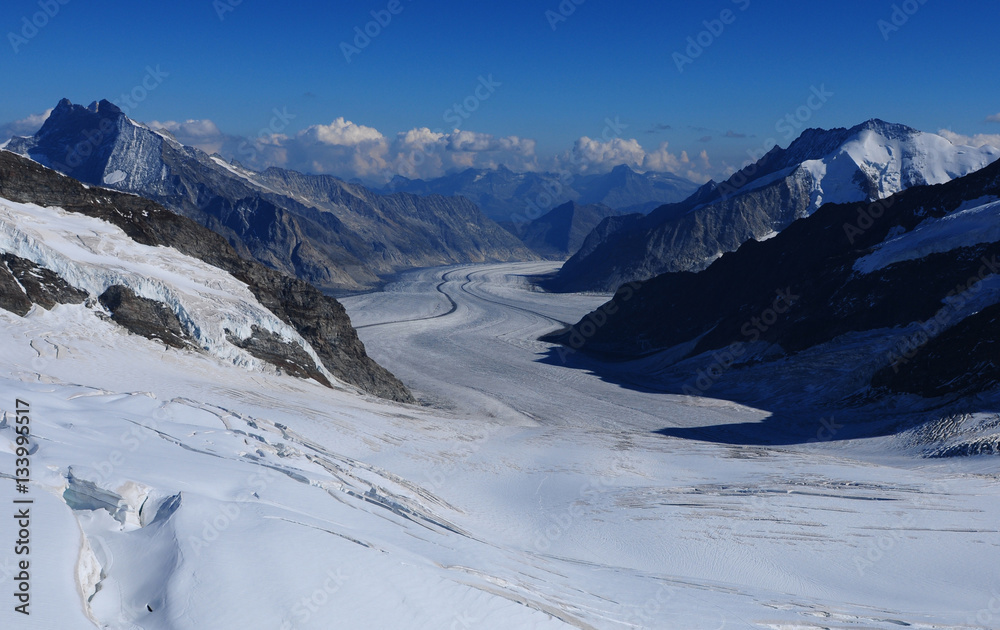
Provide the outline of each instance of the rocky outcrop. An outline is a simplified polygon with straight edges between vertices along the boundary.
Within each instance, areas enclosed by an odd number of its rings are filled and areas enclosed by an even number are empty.
[[[171,347],[181,349],[193,347],[192,340],[185,332],[177,316],[166,304],[138,296],[129,287],[115,285],[108,288],[99,298],[100,303],[110,312],[112,320],[132,333],[161,342]]]
[[[245,350],[255,357],[278,367],[283,371],[293,376],[307,379],[311,378],[329,387],[329,382],[323,374],[317,368],[314,361],[300,346],[285,341],[276,334],[254,326],[250,337],[242,340],[229,332],[226,337],[232,344]]]
[[[88,297],[87,293],[70,285],[52,271],[38,266],[32,262],[9,253],[0,253],[0,307],[22,316],[28,312],[34,303],[50,311],[56,304],[82,304]]]
[[[926,345],[909,357],[901,354],[900,359],[876,373],[872,380],[873,386],[899,393],[910,393],[930,397],[938,397],[958,394],[965,395],[975,394],[1000,386],[1000,305],[993,305],[965,319],[937,336],[926,341]]]
[[[0,308],[11,312],[22,317],[28,313],[32,307],[32,302],[27,296],[25,292],[5,263],[4,265],[0,265]]]
[[[0,197],[16,202],[58,207],[103,220],[119,227],[132,239],[145,245],[170,247],[214,266],[244,282],[260,303],[297,331],[314,350],[326,369],[336,377],[374,395],[403,402],[412,402],[412,395],[395,377],[368,357],[342,305],[302,280],[284,275],[257,262],[243,258],[218,234],[147,199],[106,189],[90,188],[13,153],[0,150]],[[298,358],[289,356],[289,361],[297,364]],[[0,284],[4,277],[0,268]]]

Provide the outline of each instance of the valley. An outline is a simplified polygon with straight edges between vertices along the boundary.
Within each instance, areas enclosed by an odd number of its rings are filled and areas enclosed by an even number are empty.
[[[996,2],[801,3],[503,2],[260,3],[228,0],[149,3],[13,0],[4,4],[10,43],[0,104],[0,505],[0,630],[1000,630],[1000,87],[987,77]]]
[[[169,351],[139,368],[155,342],[94,324],[84,305],[62,305],[21,318],[0,311],[8,332],[0,349],[8,359],[0,385],[3,397],[30,399],[39,447],[34,456],[37,520],[32,539],[49,554],[36,573],[35,621],[66,629],[93,627],[179,629],[243,622],[266,628],[391,627],[423,628],[742,629],[987,627],[976,616],[989,615],[1000,570],[992,560],[1000,547],[1000,478],[983,459],[926,460],[896,445],[844,442],[782,447],[741,446],[664,436],[655,429],[759,421],[767,413],[721,401],[642,393],[540,361],[551,347],[536,338],[599,305],[602,296],[553,296],[530,290],[522,276],[544,271],[551,262],[438,268],[410,272],[382,291],[344,300],[371,355],[399,376],[423,404],[395,405],[286,376],[235,369],[193,352]],[[267,597],[245,598],[246,589],[265,579]],[[12,420],[0,424],[4,443],[12,436]],[[0,460],[4,472],[14,456],[4,448]]]

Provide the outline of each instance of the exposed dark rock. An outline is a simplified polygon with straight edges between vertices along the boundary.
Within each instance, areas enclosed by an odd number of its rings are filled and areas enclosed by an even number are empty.
[[[24,289],[30,301],[48,310],[59,304],[79,304],[84,302],[88,296],[86,292],[71,286],[53,271],[40,267],[32,262],[8,253],[0,255],[6,266]]]
[[[931,397],[959,394],[966,395],[979,393],[1000,386],[1000,305],[994,305],[969,317],[930,340],[922,347],[903,349],[896,361],[876,374],[872,381],[873,386],[887,388],[894,392],[911,393]]]
[[[412,395],[395,377],[368,357],[342,305],[304,281],[284,275],[259,263],[241,258],[223,237],[182,216],[178,215],[147,199],[105,189],[87,188],[75,180],[58,174],[16,154],[0,150],[0,197],[17,202],[59,207],[103,220],[117,226],[133,239],[142,244],[167,246],[217,267],[244,282],[263,305],[296,330],[313,348],[327,369],[338,378],[374,395],[403,402],[412,402]]]
[[[113,321],[135,334],[164,343],[169,346],[180,349],[193,347],[192,339],[184,330],[177,316],[166,304],[139,296],[126,286],[115,285],[108,288],[99,298],[100,303],[110,312]]]
[[[325,385],[330,386],[329,380],[318,370],[314,361],[302,347],[284,340],[278,335],[272,332],[261,329],[254,324],[251,336],[245,339],[240,339],[227,330],[227,338],[232,344],[245,350],[255,357],[279,367],[290,375],[306,379],[311,378]]]
[[[32,302],[18,283],[15,277],[5,263],[0,264],[0,307],[17,315],[22,317],[28,313],[32,306]]]

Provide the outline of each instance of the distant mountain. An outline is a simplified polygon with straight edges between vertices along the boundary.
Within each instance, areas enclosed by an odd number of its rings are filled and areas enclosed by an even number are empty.
[[[501,224],[515,234],[532,250],[544,258],[555,260],[564,260],[578,251],[591,231],[607,217],[620,216],[621,212],[600,204],[580,205],[570,201],[552,210],[543,216],[527,224]]]
[[[5,147],[88,184],[109,187],[147,197],[222,234],[240,254],[310,282],[325,290],[357,290],[373,287],[382,277],[407,268],[472,262],[530,260],[536,255],[464,199],[404,194],[380,195],[333,177],[306,175],[273,168],[261,174],[176,142],[168,133],[153,131],[128,119],[112,102],[104,101],[84,107],[62,100],[34,137],[11,139]]]
[[[599,226],[582,250],[570,260],[546,286],[557,291],[613,291],[625,283],[649,278],[664,272],[703,270],[723,253],[733,251],[746,241],[767,239],[828,202],[841,203],[878,200],[916,185],[943,183],[979,169],[1000,158],[1000,150],[987,146],[979,148],[957,146],[940,136],[873,119],[850,129],[807,130],[786,149],[775,148],[756,163],[741,170],[722,184],[709,183],[684,202],[662,206],[644,217],[626,221],[611,219]]]
[[[914,395],[935,400],[932,406],[1000,388],[1000,161],[981,170],[945,184],[913,187],[875,203],[828,204],[764,242],[750,241],[698,273],[674,272],[622,287],[612,302],[555,338],[575,349],[639,361],[641,383],[678,393],[728,398],[770,409],[796,399],[804,407],[832,409],[880,400],[891,395]]]
[[[413,402],[411,394],[395,377],[368,357],[342,305],[305,282],[241,257],[221,236],[142,197],[84,185],[12,152],[0,151],[0,307],[23,318],[35,308],[50,309],[60,304],[80,306],[73,316],[88,327],[101,327],[103,319],[129,332],[181,351],[197,352],[252,369],[269,369],[332,386],[335,378],[375,395],[403,402]]]
[[[397,175],[382,192],[407,192],[420,195],[438,194],[448,196],[463,196],[473,201],[492,219],[499,222],[523,223],[539,217],[551,209],[568,201],[573,201],[581,205],[602,204],[617,210],[644,213],[665,203],[680,201],[689,196],[697,187],[692,181],[667,173],[638,173],[626,165],[620,165],[608,173],[570,176],[553,173],[517,173],[503,166],[493,169],[469,169],[430,180],[412,180]]]

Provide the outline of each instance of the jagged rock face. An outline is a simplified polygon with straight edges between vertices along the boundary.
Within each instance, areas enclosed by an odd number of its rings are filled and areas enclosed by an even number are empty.
[[[22,317],[29,312],[33,304],[17,281],[10,269],[5,264],[0,266],[0,307],[17,315]]]
[[[776,148],[717,187],[713,182],[684,202],[661,207],[642,219],[601,225],[584,246],[545,287],[557,291],[613,291],[626,282],[645,280],[662,273],[680,271],[700,271],[725,252],[734,251],[747,241],[767,239],[797,220],[812,213],[825,202],[851,202],[874,201],[913,186],[942,183],[978,170],[1000,158],[1000,151],[991,147],[957,147],[938,135],[922,133],[905,126],[872,120],[850,129],[808,130],[786,149]]]
[[[665,223],[655,224],[657,218],[651,215],[629,222],[610,223],[600,228],[606,238],[597,237],[584,248],[586,254],[580,253],[570,259],[559,273],[547,286],[558,291],[613,291],[623,284],[672,271],[698,271],[707,267],[723,252],[733,251],[745,242],[777,231],[806,215],[809,205],[810,182],[804,176],[796,175],[781,180],[770,186],[715,203],[709,211],[684,213]],[[671,209],[663,208],[664,214]]]
[[[577,252],[593,229],[608,217],[619,216],[620,212],[603,205],[579,205],[573,202],[569,202],[554,209],[545,215],[527,224],[512,224],[507,227],[535,252],[545,258],[553,260],[563,260]]]
[[[317,368],[310,356],[300,347],[282,340],[280,336],[254,326],[250,337],[241,339],[230,334],[226,336],[232,344],[247,351],[257,358],[277,366],[287,373],[300,378],[311,378],[328,386],[329,382],[326,378]]]
[[[430,180],[413,180],[402,177],[394,178],[385,191],[406,192],[423,195],[463,196],[475,202],[490,219],[503,223],[521,223],[532,220],[549,209],[571,201],[581,205],[605,205],[623,212],[646,212],[665,203],[679,202],[689,196],[698,187],[693,182],[667,173],[638,173],[626,165],[620,165],[608,173],[592,175],[577,175],[550,173],[517,173],[503,166],[493,170],[471,169]]]
[[[484,216],[468,200],[439,197],[423,198],[407,195],[382,196],[332,177],[303,175],[278,169],[259,174],[180,144],[129,120],[118,108],[105,100],[86,108],[62,100],[34,138],[12,138],[6,149],[29,157],[88,184],[104,186],[145,196],[223,235],[239,254],[330,291],[367,289],[377,285],[379,278],[407,268],[459,263],[528,260],[537,258],[521,242]]]
[[[99,298],[100,303],[111,313],[112,320],[133,333],[150,339],[159,341],[171,347],[181,349],[192,347],[192,340],[185,332],[177,316],[166,304],[138,296],[129,287],[114,285],[106,290]]]
[[[1000,386],[1000,305],[993,305],[971,316],[929,341],[911,358],[903,356],[902,360],[879,371],[872,379],[873,386],[886,388],[895,392],[916,394],[929,397],[937,397],[955,394],[974,394]]]
[[[368,357],[342,305],[304,281],[284,275],[259,263],[242,258],[221,236],[144,198],[103,189],[92,189],[13,153],[0,150],[0,197],[16,202],[58,207],[105,221],[119,227],[133,240],[144,245],[171,247],[182,253],[219,268],[245,284],[261,304],[299,333],[333,375],[372,394],[396,401],[412,402],[412,395],[395,377]],[[8,286],[14,277],[6,266],[0,266],[0,286]],[[285,355],[289,362],[301,365],[301,356]],[[154,320],[151,316],[142,316],[142,320]]]
[[[856,365],[859,376],[878,395],[887,391],[914,393],[929,397],[973,393],[995,387],[1000,377],[995,353],[1000,339],[997,310],[1000,294],[1000,239],[968,233],[935,232],[886,264],[867,267],[861,262],[929,226],[947,229],[961,210],[975,209],[1000,196],[1000,162],[946,184],[909,189],[876,204],[829,204],[765,242],[750,241],[699,273],[679,272],[662,274],[637,287],[624,287],[611,303],[553,339],[590,352],[632,358],[671,349],[676,353],[672,363],[739,344],[750,352],[742,361],[774,362],[855,335],[864,335],[879,351]],[[934,245],[938,239],[963,239],[956,245]],[[817,383],[828,377],[816,373]]]
[[[49,310],[58,304],[79,304],[84,302],[88,296],[87,293],[71,286],[51,270],[42,268],[29,261],[9,253],[0,254],[3,265],[0,269],[0,276],[7,275],[8,280],[4,281],[3,299],[15,308],[4,308],[23,316],[33,303]],[[9,278],[13,278],[15,282],[11,285]]]

